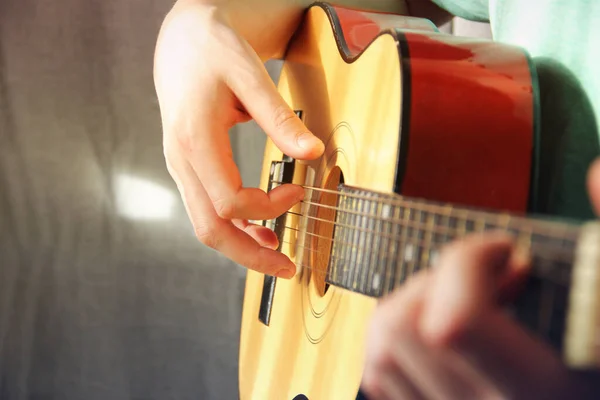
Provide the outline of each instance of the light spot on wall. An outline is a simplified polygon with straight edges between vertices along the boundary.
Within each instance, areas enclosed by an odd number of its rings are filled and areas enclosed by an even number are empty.
[[[141,220],[164,220],[170,218],[174,208],[176,197],[172,191],[162,186],[148,180],[130,175],[121,174],[116,177],[115,182],[116,203],[119,214],[128,219]]]

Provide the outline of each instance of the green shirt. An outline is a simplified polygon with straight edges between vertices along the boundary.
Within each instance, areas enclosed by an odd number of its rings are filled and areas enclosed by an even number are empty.
[[[598,121],[600,120],[600,0],[432,0],[453,14],[466,19],[489,22],[496,41],[516,45],[525,49],[531,56],[539,79],[541,126],[538,192],[539,201],[533,211],[568,217],[589,219],[594,217],[587,194],[586,177],[589,165],[600,154]]]

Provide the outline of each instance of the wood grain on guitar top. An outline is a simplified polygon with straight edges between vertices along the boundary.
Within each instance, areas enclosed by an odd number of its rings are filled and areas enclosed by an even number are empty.
[[[533,90],[525,57],[516,50],[485,42],[462,41],[440,35],[428,21],[398,16],[372,14],[318,5],[308,11],[303,24],[289,46],[279,83],[279,91],[293,109],[302,110],[304,123],[327,144],[323,158],[307,164],[297,164],[294,183],[312,187],[325,187],[332,173],[341,173],[346,184],[385,193],[405,191],[413,195],[425,195],[433,200],[452,201],[525,212],[529,198],[533,128]],[[297,276],[291,280],[277,280],[269,327],[257,320],[264,275],[248,270],[243,310],[239,378],[241,399],[290,400],[302,395],[311,400],[354,399],[358,391],[362,373],[366,327],[377,300],[336,287],[325,289],[323,278],[328,262],[309,255],[311,251],[328,252],[331,247],[302,235],[319,225],[309,221],[302,227],[302,217],[308,215],[333,221],[334,216],[303,203],[291,210],[281,250],[299,265]],[[283,155],[269,139],[265,148],[261,189],[268,189],[270,162],[282,159]],[[307,190],[307,199],[329,203],[320,193]],[[314,234],[327,237],[333,234],[332,230],[322,228]],[[504,60],[490,53],[493,45]]]

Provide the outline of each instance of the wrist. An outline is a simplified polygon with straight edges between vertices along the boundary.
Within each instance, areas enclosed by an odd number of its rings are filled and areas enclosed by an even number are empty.
[[[282,57],[287,47],[289,41],[301,22],[305,10],[315,1],[313,0],[221,0],[222,6],[222,15],[229,25],[233,29],[244,38],[264,61],[269,59]]]

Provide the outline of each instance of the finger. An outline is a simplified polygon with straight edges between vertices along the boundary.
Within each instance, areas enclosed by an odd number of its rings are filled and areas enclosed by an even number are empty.
[[[587,179],[589,195],[591,199],[595,212],[600,215],[600,159],[596,159],[592,164],[589,170]]]
[[[483,394],[490,395],[490,384],[479,375],[474,373],[470,368],[465,368],[459,364],[456,355],[447,350],[432,348],[425,344],[416,330],[410,332],[406,332],[398,336],[396,344],[390,350],[399,365],[404,369],[406,377],[420,390],[427,399],[457,399],[480,398]]]
[[[401,289],[394,292],[382,300],[377,308],[369,326],[366,347],[367,353],[365,363],[365,368],[361,385],[362,390],[366,393],[369,399],[417,399],[426,398],[405,371],[403,363],[395,357],[395,349],[399,343],[404,343],[403,338],[414,326],[416,315],[421,306],[424,291],[427,287],[429,276],[425,271],[411,277]],[[420,360],[412,360],[418,363]]]
[[[470,365],[487,379],[505,398],[520,399],[540,398],[549,399],[576,398],[568,396],[575,393],[571,390],[569,394],[569,376],[568,372],[557,356],[541,341],[536,339],[499,310],[492,310],[481,315],[453,342],[452,346]]]
[[[218,251],[233,261],[247,268],[266,274],[289,279],[295,274],[295,266],[284,254],[262,246],[247,233],[239,229],[230,221],[222,219],[217,216],[207,195],[190,166],[180,161],[176,167],[178,178],[182,185],[182,196],[196,235],[202,243]]]
[[[275,218],[291,208],[304,195],[301,188],[289,185],[280,187],[267,194],[257,189],[243,189],[241,177],[233,157],[228,131],[235,123],[247,119],[247,107],[239,102],[221,76],[222,70],[245,68],[237,61],[250,58],[241,38],[223,24],[206,17],[203,13],[190,12],[180,23],[172,24],[161,34],[160,49],[169,49],[169,53],[158,57],[155,70],[157,91],[159,97],[166,147],[177,147],[179,152],[191,164],[210,198],[219,216],[226,219],[236,218],[261,220]],[[215,40],[205,41],[203,35],[210,30]],[[212,61],[203,55],[216,53],[220,55]],[[227,64],[221,65],[219,60],[227,60]]]
[[[240,174],[233,157],[229,136],[227,131],[229,127],[228,117],[205,114],[202,108],[191,116],[182,119],[183,123],[174,130],[179,138],[180,150],[192,166],[212,202],[217,215],[225,219],[244,219],[263,220],[276,218],[288,210],[302,199],[305,191],[300,187],[295,185],[282,185],[266,193],[262,190],[254,188],[243,188]],[[221,99],[214,99],[210,97],[212,93],[223,92],[219,89],[207,87],[218,83],[207,81],[202,90],[206,92],[202,100],[197,104],[226,104],[233,101],[233,98]],[[231,103],[227,108],[235,106]]]
[[[248,221],[236,219],[232,221],[237,228],[242,230],[248,234],[262,246],[267,247],[274,250],[278,248],[279,244],[278,238],[274,232],[270,229],[266,227],[250,223]]]
[[[510,237],[503,234],[490,234],[486,235],[475,235],[453,244],[442,251],[438,263],[432,290],[426,303],[420,327],[424,337],[431,344],[445,344],[452,340],[455,335],[459,335],[468,324],[497,302],[500,285],[509,270],[523,269],[527,264],[520,261],[516,256]]]
[[[508,273],[524,268],[526,264],[518,256],[509,238],[503,235],[476,235],[452,245],[443,252],[439,259],[438,270],[425,303],[420,327],[425,343],[442,352],[448,350],[455,351],[467,361],[473,371],[484,377],[489,387],[495,388],[509,398],[526,398],[542,388],[553,387],[543,396],[557,393],[565,385],[566,375],[560,363],[546,345],[527,334],[496,307],[498,295]],[[552,384],[548,384],[547,380],[553,380]]]
[[[428,276],[416,276],[414,280],[409,280],[406,287],[400,290],[398,295],[390,298],[391,303],[388,317],[394,326],[392,337],[393,345],[389,349],[390,355],[394,357],[396,363],[404,372],[404,376],[428,399],[460,399],[477,398],[484,393],[489,394],[488,383],[479,376],[464,368],[458,368],[457,357],[450,352],[430,348],[421,340],[418,324],[428,292],[432,289],[431,284],[435,278],[429,272]],[[404,310],[404,318],[399,317],[398,310],[401,306]]]
[[[400,372],[401,370],[397,368],[390,371],[381,371],[380,383],[376,391],[371,390],[369,393],[369,400],[402,400],[407,399],[414,400],[427,399],[417,389],[413,383],[406,376]]]
[[[461,360],[448,350],[444,351],[433,349],[424,343],[416,334],[412,332],[413,338],[406,334],[391,350],[398,363],[404,369],[406,378],[416,386],[426,399],[454,399],[483,398],[492,394],[492,387],[489,382],[471,368],[465,368],[457,362]]]
[[[232,68],[228,69],[224,77],[230,87],[249,113],[273,141],[278,148],[291,157],[304,160],[317,158],[324,152],[324,143],[311,132],[307,128],[282,97],[258,56],[246,42],[239,41],[239,45],[244,48],[244,57],[238,58]]]

